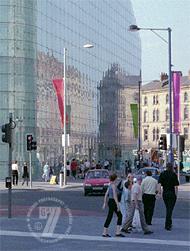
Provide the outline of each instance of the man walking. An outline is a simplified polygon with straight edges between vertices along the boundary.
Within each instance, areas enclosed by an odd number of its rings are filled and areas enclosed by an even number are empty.
[[[177,176],[173,170],[173,167],[171,163],[167,163],[166,168],[166,169],[168,169],[161,173],[158,181],[159,185],[159,194],[161,194],[161,185],[163,188],[163,198],[166,208],[165,230],[171,231],[172,225],[172,213],[176,202],[178,190],[179,182]]]
[[[19,170],[18,167],[18,163],[16,160],[12,165],[11,169],[12,167],[12,175],[13,179],[12,182],[13,180],[13,185],[16,185],[17,187],[18,183],[18,174]]]
[[[142,182],[141,186],[143,195],[142,197],[144,206],[144,212],[145,218],[147,225],[152,225],[152,219],[154,211],[156,196],[158,187],[158,183],[157,180],[152,177],[152,172],[149,170],[147,170],[146,173],[146,177]]]
[[[129,214],[126,220],[126,222],[123,226],[121,230],[123,232],[128,233],[128,229],[132,224],[133,219],[135,211],[135,209],[138,209],[139,211],[141,225],[144,232],[144,234],[152,234],[153,232],[149,230],[148,226],[146,223],[144,215],[142,199],[142,190],[140,184],[141,186],[142,178],[140,177],[137,178],[137,183],[134,183],[133,187],[132,185],[131,196],[131,205]]]

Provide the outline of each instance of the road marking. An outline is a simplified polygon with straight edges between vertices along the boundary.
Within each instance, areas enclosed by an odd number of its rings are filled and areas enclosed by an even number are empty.
[[[156,239],[152,239],[132,238],[127,238],[129,237],[124,238],[120,238],[116,237],[108,238],[98,236],[80,235],[74,235],[70,234],[68,235],[62,234],[58,234],[46,233],[48,234],[43,233],[43,238],[47,237],[48,238],[68,239],[80,240],[87,241],[100,241],[115,242],[126,243],[130,243],[153,244],[161,245],[178,246],[190,246],[190,242],[188,241],[167,240]],[[33,237],[32,233],[28,232],[15,231],[11,231],[1,230],[0,233],[1,236],[7,236],[26,237]],[[35,235],[37,235],[40,237],[42,237],[42,233],[35,233]]]

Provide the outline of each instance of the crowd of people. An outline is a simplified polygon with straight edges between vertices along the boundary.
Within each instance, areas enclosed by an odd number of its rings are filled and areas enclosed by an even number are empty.
[[[172,214],[175,204],[177,196],[178,188],[179,184],[176,173],[174,172],[172,164],[168,163],[165,171],[161,173],[158,181],[152,177],[152,174],[150,170],[147,170],[146,177],[142,180],[141,175],[134,178],[132,174],[128,173],[125,180],[123,180],[118,183],[117,180],[117,175],[115,174],[110,175],[110,184],[104,198],[103,209],[108,205],[108,213],[105,222],[102,237],[110,237],[108,230],[110,224],[114,213],[115,212],[117,216],[118,220],[117,219],[116,236],[119,237],[125,237],[124,233],[126,234],[133,230],[133,223],[134,219],[135,211],[138,211],[140,223],[144,234],[150,234],[154,233],[150,229],[150,225],[152,225],[152,220],[154,212],[156,197],[160,197],[162,193],[162,195],[166,208],[165,229],[169,231],[172,229]]]
[[[66,164],[66,172],[67,176],[73,178],[75,181],[78,177],[79,178],[83,179],[88,170],[99,169],[111,169],[111,162],[107,160],[100,162],[102,161],[95,162],[93,159],[90,163],[90,161],[86,159],[82,161],[79,161],[74,158],[70,161],[67,161]],[[61,161],[58,165],[50,166],[47,161],[43,167],[43,171],[42,178],[45,182],[49,182],[51,178],[52,174],[53,175],[57,176],[57,181],[59,178],[59,174],[60,172],[64,172],[64,166],[62,162]]]

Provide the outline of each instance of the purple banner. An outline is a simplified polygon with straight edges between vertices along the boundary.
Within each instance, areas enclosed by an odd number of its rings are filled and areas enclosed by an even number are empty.
[[[179,134],[181,129],[181,117],[180,100],[180,82],[182,73],[179,71],[174,71],[173,74],[173,103],[174,125],[174,133],[175,133]]]

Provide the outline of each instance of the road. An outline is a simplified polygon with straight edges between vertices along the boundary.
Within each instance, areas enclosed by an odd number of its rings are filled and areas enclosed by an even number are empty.
[[[7,193],[1,193],[1,205],[0,209],[1,231],[1,251],[34,250],[40,250],[81,251],[86,250],[90,251],[123,250],[146,250],[179,251],[177,250],[185,251],[190,250],[189,238],[190,234],[190,224],[189,215],[190,201],[187,199],[178,199],[173,216],[174,220],[173,224],[174,226],[171,232],[165,231],[164,226],[165,209],[162,199],[157,200],[156,205],[153,222],[151,229],[155,232],[151,235],[145,237],[142,232],[129,234],[124,238],[115,238],[115,229],[116,219],[115,217],[110,227],[110,234],[114,237],[110,238],[105,238],[101,237],[103,225],[106,215],[106,210],[102,211],[103,196],[89,196],[85,197],[81,188],[68,188],[62,191],[45,191],[37,189],[29,190],[18,190],[13,192],[13,217],[10,219],[7,218]],[[38,206],[49,208],[56,207],[59,203],[63,203],[61,212],[58,215],[58,221],[51,224],[51,231],[45,233],[46,235],[42,236],[41,226],[46,223],[45,227],[47,227],[47,222],[51,219],[40,218],[37,208]],[[50,201],[53,197],[57,201]],[[54,220],[56,217],[56,212],[54,212]],[[31,236],[34,231],[36,236]]]

